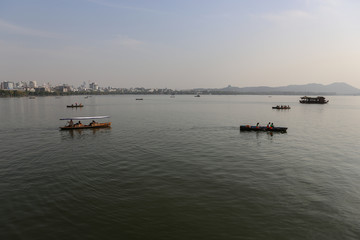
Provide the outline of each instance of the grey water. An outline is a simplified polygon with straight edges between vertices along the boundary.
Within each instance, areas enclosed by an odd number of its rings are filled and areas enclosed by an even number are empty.
[[[300,96],[202,96],[198,98],[191,96],[141,96],[143,101],[135,101],[139,96],[118,95],[114,96],[93,96],[86,99],[82,96],[23,98],[0,98],[0,239],[278,239],[360,239],[360,112],[360,96],[329,96],[330,103],[323,105],[305,105],[298,102]],[[61,117],[109,115],[113,126],[108,129],[73,131],[59,131],[59,127],[65,125]],[[239,132],[240,124],[255,125],[258,121],[262,126],[272,121],[275,126],[289,127],[287,133]],[[70,109],[65,106],[76,102],[85,104],[82,109]],[[291,110],[274,110],[270,107],[283,104],[290,105]]]

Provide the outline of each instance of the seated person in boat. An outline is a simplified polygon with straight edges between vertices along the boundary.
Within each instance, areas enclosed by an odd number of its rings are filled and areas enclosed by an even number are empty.
[[[80,122],[82,121],[80,121],[73,126],[78,127],[80,127],[84,125]]]
[[[74,125],[73,120],[72,122],[72,118],[68,123],[68,126],[71,127]]]

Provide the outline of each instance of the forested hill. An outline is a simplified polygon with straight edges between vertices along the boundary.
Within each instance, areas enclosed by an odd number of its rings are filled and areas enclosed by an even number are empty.
[[[356,95],[360,94],[360,89],[354,87],[346,83],[337,82],[327,85],[318,84],[314,83],[302,85],[292,85],[277,87],[269,87],[265,86],[253,87],[246,87],[242,88],[230,86],[220,89],[207,89],[213,91],[217,90],[220,92],[248,93],[258,94],[267,93],[278,93],[293,94],[300,93],[298,94],[311,93],[336,94],[337,95]],[[200,91],[201,89],[196,89]]]

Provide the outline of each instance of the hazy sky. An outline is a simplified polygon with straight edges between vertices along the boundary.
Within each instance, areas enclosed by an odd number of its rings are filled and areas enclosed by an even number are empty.
[[[356,0],[123,0],[0,0],[0,81],[24,81],[35,80],[39,83],[48,82],[53,84],[66,83],[77,86],[84,81],[97,82],[100,86],[127,87],[149,87],[181,89],[202,87],[219,88],[229,85],[241,87],[252,86],[281,86],[293,84],[346,82],[360,89],[360,1]]]

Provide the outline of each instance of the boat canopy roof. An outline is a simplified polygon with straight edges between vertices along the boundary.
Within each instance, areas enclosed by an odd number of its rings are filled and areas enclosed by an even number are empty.
[[[64,118],[59,119],[61,120],[86,120],[97,119],[110,118],[110,116],[93,116],[91,117],[78,117]]]

